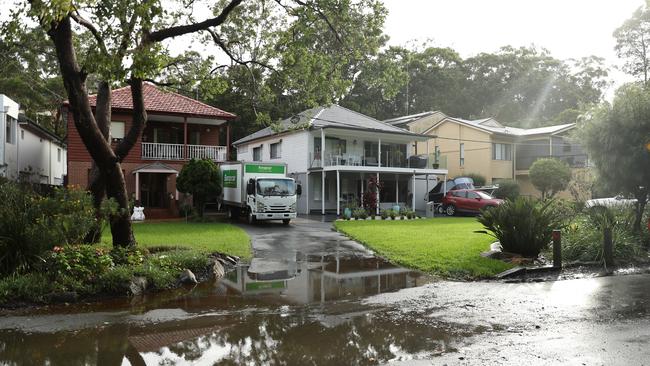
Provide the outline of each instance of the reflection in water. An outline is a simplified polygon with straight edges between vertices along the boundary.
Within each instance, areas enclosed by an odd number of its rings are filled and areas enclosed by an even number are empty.
[[[393,319],[386,310],[346,300],[420,285],[427,282],[427,278],[418,273],[394,266],[378,258],[346,258],[319,256],[300,261],[255,259],[251,264],[238,267],[219,282],[200,286],[188,293],[178,291],[151,297],[129,310],[122,320],[109,324],[99,321],[94,327],[87,325],[75,330],[31,324],[31,333],[26,325],[22,331],[0,331],[0,361],[12,365],[124,365],[285,364],[292,365],[317,364],[321,365],[368,364],[396,359],[408,359],[448,350],[452,336],[447,330],[441,330],[414,319]],[[60,315],[56,322],[67,323],[73,315]],[[53,315],[43,315],[42,322],[51,321]],[[121,308],[113,303],[113,310]]]

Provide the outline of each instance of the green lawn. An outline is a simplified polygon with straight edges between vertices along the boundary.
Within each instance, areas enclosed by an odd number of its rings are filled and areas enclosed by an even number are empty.
[[[148,247],[160,246],[185,247],[207,252],[217,251],[241,257],[247,259],[252,257],[250,238],[241,228],[225,223],[196,223],[174,222],[149,222],[133,224],[134,234],[139,246]],[[106,228],[101,239],[104,244],[110,245],[112,241],[110,229]]]
[[[489,249],[489,244],[495,239],[485,234],[474,233],[475,230],[481,230],[482,226],[473,218],[435,218],[403,221],[381,220],[355,221],[335,221],[335,228],[352,238],[364,244],[386,258],[401,265],[446,277],[472,279],[490,277],[513,266],[500,261],[480,257],[480,253]]]

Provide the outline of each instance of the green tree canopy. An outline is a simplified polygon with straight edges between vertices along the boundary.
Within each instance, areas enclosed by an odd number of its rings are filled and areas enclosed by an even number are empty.
[[[628,19],[618,28],[614,31],[613,35],[616,40],[615,49],[619,58],[624,59],[624,71],[640,79],[644,84],[648,84],[648,74],[650,66],[650,11],[649,6],[650,2],[646,0],[646,4],[635,11],[632,16]]]
[[[203,217],[205,203],[208,198],[220,195],[222,191],[222,187],[220,173],[218,166],[211,160],[207,159],[193,159],[183,166],[177,178],[177,189],[181,192],[191,194],[194,205],[198,212],[200,217]]]
[[[557,193],[566,189],[571,179],[571,168],[564,162],[554,158],[543,158],[535,161],[530,168],[529,173],[531,182],[535,188],[540,191],[543,199],[551,198]]]
[[[600,183],[608,190],[637,198],[635,229],[640,231],[642,216],[647,202],[650,180],[650,93],[637,84],[630,84],[618,89],[612,105],[603,104],[594,110],[582,124],[579,131],[582,142],[594,163],[597,170]]]

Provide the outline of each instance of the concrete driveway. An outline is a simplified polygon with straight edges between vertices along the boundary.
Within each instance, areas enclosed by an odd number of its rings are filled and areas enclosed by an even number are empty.
[[[291,221],[290,225],[286,226],[279,222],[274,221],[258,223],[254,225],[240,223],[236,224],[244,229],[251,237],[254,259],[308,261],[310,257],[318,258],[322,256],[333,255],[340,257],[365,256],[372,256],[372,252],[367,249],[362,245],[331,229],[334,217],[330,216],[311,215],[309,216],[301,216]]]

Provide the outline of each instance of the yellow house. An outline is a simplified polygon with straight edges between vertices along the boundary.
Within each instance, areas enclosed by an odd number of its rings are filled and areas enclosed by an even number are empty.
[[[387,123],[415,132],[433,136],[428,141],[415,143],[414,147],[416,154],[429,154],[439,163],[438,168],[448,169],[450,177],[464,176],[470,174],[479,174],[485,177],[487,185],[498,183],[499,180],[510,179],[517,181],[522,195],[530,195],[539,196],[539,192],[532,185],[529,178],[529,169],[535,160],[547,157],[553,157],[565,161],[574,169],[584,169],[588,163],[587,156],[581,146],[570,139],[569,132],[575,127],[574,123],[527,129],[504,126],[492,118],[469,120],[450,117],[439,111],[432,111],[386,120]],[[569,197],[569,192],[562,192],[560,196]]]

